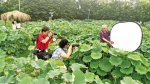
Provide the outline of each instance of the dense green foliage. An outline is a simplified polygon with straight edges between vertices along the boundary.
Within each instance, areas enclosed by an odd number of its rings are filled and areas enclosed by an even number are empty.
[[[90,18],[91,19],[104,20],[131,21],[140,21],[145,22],[150,20],[150,3],[146,1],[149,1],[147,0],[136,0],[136,1],[136,3],[134,3],[135,0],[131,0],[130,2],[123,2],[119,0],[110,0],[112,2],[105,2],[109,0],[79,0],[78,1],[77,3],[76,0],[21,0],[20,4],[21,11],[31,15],[32,20],[48,20],[50,16],[49,12],[54,12],[54,16],[53,19],[63,18],[66,19],[86,19]],[[2,14],[2,13],[14,10],[18,10],[18,0],[7,0],[7,2],[5,3],[1,3],[0,6],[0,14]]]
[[[47,21],[36,22],[29,22],[26,28],[26,23],[21,25],[24,27],[20,30],[12,30],[8,25],[5,29],[1,23],[0,26],[0,41],[1,45],[0,54],[0,83],[23,84],[41,84],[41,82],[44,84],[150,84],[150,78],[149,76],[150,72],[150,55],[149,57],[150,51],[150,38],[149,40],[150,33],[148,30],[150,29],[149,22],[145,23],[141,25],[143,32],[143,37],[141,46],[134,52],[127,52],[123,51],[113,48],[108,48],[105,43],[101,43],[99,40],[99,33],[102,24],[108,24],[108,29],[111,29],[112,26],[117,23],[117,21],[107,20],[86,20],[82,21],[78,20],[74,20],[70,22],[61,19],[52,21],[46,22]],[[43,26],[48,26],[52,32],[58,33],[57,38],[67,38],[70,43],[79,43],[80,47],[78,49],[74,50],[71,56],[68,60],[64,60],[64,63],[60,61],[49,60],[44,62],[43,60],[34,61],[34,57],[32,53],[35,46],[35,42],[33,41],[36,36],[34,35],[38,34]],[[53,51],[56,47],[58,45],[58,41],[49,45],[49,51]],[[67,70],[58,67],[63,65],[67,66]]]

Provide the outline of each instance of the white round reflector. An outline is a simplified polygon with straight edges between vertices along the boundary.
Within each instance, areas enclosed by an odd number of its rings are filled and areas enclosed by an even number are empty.
[[[140,45],[142,40],[142,32],[141,28],[137,23],[131,22],[125,22],[123,23],[118,23],[114,25],[111,31],[110,36],[110,40],[114,42],[112,45],[114,48],[118,48],[122,50],[128,51],[132,51],[131,52],[136,50]]]

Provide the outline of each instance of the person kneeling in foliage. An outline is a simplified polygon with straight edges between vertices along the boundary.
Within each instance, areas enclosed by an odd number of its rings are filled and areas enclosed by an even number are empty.
[[[63,60],[63,58],[69,58],[71,54],[72,50],[72,45],[69,45],[69,44],[68,40],[64,39],[62,39],[59,43],[59,47],[55,49],[53,53],[52,52],[52,57],[50,58],[54,59]]]
[[[49,43],[53,42],[54,35],[50,32],[48,27],[43,27],[41,32],[42,33],[38,34],[36,45],[36,48],[34,52],[35,55],[37,55],[37,58],[40,59],[46,60],[50,58],[51,56],[51,54],[47,52],[49,51],[47,50],[49,45]]]

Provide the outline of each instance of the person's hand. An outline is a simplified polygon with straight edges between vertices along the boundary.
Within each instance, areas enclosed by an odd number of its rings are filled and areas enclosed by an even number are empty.
[[[69,48],[72,49],[73,48],[72,45],[69,45]]]
[[[110,40],[111,44],[115,44],[113,43],[115,42],[111,41]]]
[[[52,37],[53,34],[50,32],[48,33],[48,37]]]
[[[111,41],[107,42],[111,45],[112,45]]]
[[[77,49],[79,47],[74,46],[76,47],[72,47],[73,50]]]

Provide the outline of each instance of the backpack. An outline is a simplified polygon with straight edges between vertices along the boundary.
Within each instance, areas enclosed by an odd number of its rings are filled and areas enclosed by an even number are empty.
[[[36,46],[33,52],[34,55],[37,55],[38,59],[48,60],[50,57],[51,59],[52,53],[47,52],[44,50],[40,50],[36,49]],[[40,34],[36,34],[36,38],[32,41],[36,42],[34,41],[38,42],[38,35]],[[35,35],[34,34],[34,36],[35,36]]]

